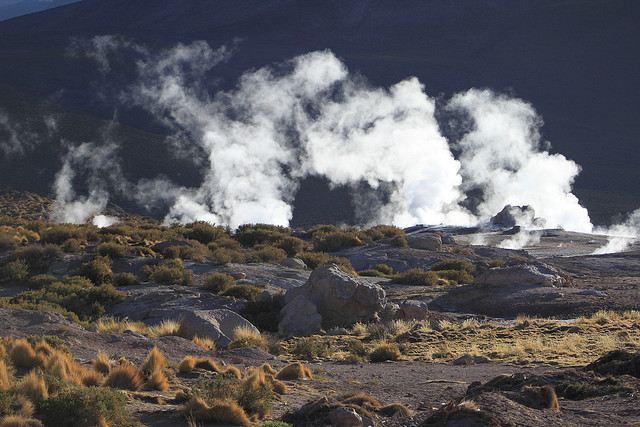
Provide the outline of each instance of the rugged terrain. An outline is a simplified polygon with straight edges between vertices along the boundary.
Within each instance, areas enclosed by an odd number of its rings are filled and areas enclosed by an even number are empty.
[[[219,245],[205,246],[187,238],[197,236],[191,227],[162,228],[143,218],[127,216],[125,222],[103,229],[90,226],[55,225],[46,222],[47,202],[36,208],[37,196],[6,192],[4,210],[15,218],[3,217],[3,233],[21,235],[21,242],[13,246],[4,241],[0,315],[4,337],[54,336],[62,339],[79,365],[90,369],[99,351],[105,352],[114,364],[123,357],[139,366],[156,346],[168,360],[169,387],[162,392],[146,386],[139,391],[125,391],[128,411],[144,425],[188,425],[176,392],[197,388],[203,378],[215,380],[216,374],[201,368],[181,373],[177,366],[186,356],[211,357],[223,366],[236,366],[245,377],[249,369],[269,363],[276,371],[299,359],[311,370],[312,378],[285,381],[288,392],[271,398],[272,409],[263,421],[283,419],[294,425],[321,425],[333,422],[329,416],[340,407],[354,407],[366,426],[368,418],[379,425],[572,425],[632,424],[640,421],[638,406],[638,353],[640,346],[640,252],[634,243],[623,253],[592,256],[594,250],[607,244],[607,237],[548,230],[539,233],[539,242],[520,250],[500,249],[501,242],[513,238],[514,230],[413,227],[401,233],[408,246],[383,236],[366,243],[355,241],[330,252],[337,262],[347,259],[359,276],[348,275],[361,284],[383,288],[390,313],[376,312],[376,319],[324,330],[309,337],[277,335],[275,319],[255,323],[263,330],[261,336],[250,333],[226,349],[204,344],[176,331],[154,338],[150,328],[168,319],[178,321],[189,312],[210,312],[226,309],[259,318],[246,309],[279,310],[278,295],[312,282],[313,270],[287,260],[250,261],[264,247],[245,245],[240,251],[245,260],[220,261]],[[21,250],[40,246],[56,237],[66,252],[59,251],[40,271],[60,280],[74,274],[98,277],[85,266],[104,251],[127,247],[125,254],[109,253],[111,277],[128,272],[139,281],[115,287],[123,296],[92,314],[77,308],[78,322],[65,310],[26,310],[25,289],[37,289],[35,278],[11,279],[9,266]],[[417,268],[429,271],[445,260],[464,261],[473,267],[473,282],[457,284],[450,279],[433,284],[399,283],[398,276]],[[159,281],[159,276],[150,276],[145,266],[166,265],[179,245],[195,250],[182,252],[184,271],[193,274],[189,283]],[[262,306],[246,301],[256,296],[236,297],[206,289],[213,273],[227,274],[238,285],[254,286],[261,293]],[[298,257],[327,242],[303,230],[278,230],[310,245]],[[400,353],[382,362],[373,362],[373,351],[387,343]],[[161,234],[142,251],[143,230],[177,236],[163,246]],[[239,241],[266,231],[255,226],[231,236]],[[394,275],[364,276],[384,263]],[[346,401],[349,394],[365,394],[378,402]],[[622,350],[597,364],[590,364],[611,350]],[[401,403],[403,410],[383,410],[383,405]],[[558,402],[543,393],[551,385]],[[45,220],[35,220],[31,213],[45,212]],[[17,368],[16,382],[29,371]],[[9,353],[16,341],[4,340]],[[75,232],[78,247],[67,242]],[[413,301],[413,312],[406,308],[407,300]],[[536,277],[552,277],[551,281],[537,281]],[[37,240],[29,228],[39,230]],[[434,238],[442,243],[430,248]],[[537,272],[534,280],[525,274]]]

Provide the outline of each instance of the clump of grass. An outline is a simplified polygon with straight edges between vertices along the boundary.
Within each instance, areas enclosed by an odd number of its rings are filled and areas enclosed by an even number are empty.
[[[210,358],[198,358],[195,364],[195,368],[202,369],[213,372],[220,373],[222,372],[222,370],[214,360]]]
[[[9,358],[13,364],[17,367],[25,368],[29,369],[37,367],[44,367],[46,359],[44,355],[36,353],[31,344],[25,339],[21,339],[14,342],[9,354]]]
[[[336,264],[341,270],[351,274],[355,272],[349,260],[345,258],[336,256],[331,256],[324,252],[302,252],[297,255],[309,268],[314,270],[323,266],[331,264]]]
[[[26,281],[29,276],[29,268],[26,262],[21,259],[16,259],[18,260],[11,261],[0,267],[0,282],[18,282],[18,283]]]
[[[189,355],[189,356],[184,357],[180,362],[178,366],[178,372],[181,373],[188,373],[192,371],[196,368],[195,367],[197,362],[197,358]]]
[[[267,374],[276,376],[277,372],[269,363],[265,362],[261,367],[261,369]]]
[[[196,421],[201,421],[224,424],[247,426],[252,424],[242,407],[235,402],[231,401],[223,401],[216,399],[207,402],[200,397],[194,396],[181,408],[181,412],[189,419]]]
[[[281,249],[269,244],[259,244],[254,246],[253,250],[247,253],[245,261],[249,263],[255,263],[259,262],[270,263],[278,263],[282,261],[287,257],[287,253],[282,249]]]
[[[169,390],[169,383],[167,377],[163,371],[154,371],[148,378],[146,383],[146,387],[150,389],[161,391],[165,391]]]
[[[236,367],[234,366],[230,366],[221,374],[224,376],[237,379],[241,379],[242,378],[242,374],[240,370]]]
[[[214,350],[216,347],[214,342],[211,338],[207,337],[200,337],[196,335],[192,338],[192,342],[205,350]],[[178,335],[182,335],[179,330]]]
[[[101,385],[103,378],[102,373],[93,370],[91,371],[87,371],[82,375],[81,380],[82,385],[86,387],[97,387]]]
[[[144,335],[147,334],[147,327],[142,321],[130,321],[127,319],[120,320],[112,317],[104,317],[97,319],[96,324],[99,333],[121,333],[128,330]]]
[[[126,256],[129,252],[129,246],[112,242],[104,242],[97,246],[95,250],[96,253],[103,257],[116,258]]]
[[[122,365],[113,368],[107,376],[104,385],[108,387],[125,390],[137,391],[141,388],[143,381],[139,371],[136,367],[129,365]]]
[[[368,356],[369,360],[374,363],[378,362],[391,361],[395,361],[399,359],[401,355],[400,351],[396,345],[390,344],[382,344],[370,352]]]
[[[65,382],[77,385],[81,384],[85,369],[79,366],[71,356],[71,355],[58,351],[54,351],[46,362],[45,372]]]
[[[147,336],[153,338],[157,338],[165,336],[174,336],[178,335],[180,326],[180,321],[173,319],[164,319],[158,324],[147,328]]]
[[[9,365],[4,360],[0,358],[0,392],[4,392],[9,390],[12,386],[13,382],[13,372]]]
[[[222,296],[231,296],[237,298],[244,299],[248,301],[253,301],[259,295],[263,292],[263,289],[257,286],[246,284],[242,284],[238,285],[234,285],[230,287],[224,291],[219,294]]]
[[[295,362],[281,369],[276,375],[276,379],[283,380],[292,380],[303,379],[307,378],[311,379],[312,375],[311,371],[300,362]]]
[[[155,345],[152,350],[148,353],[147,357],[141,366],[140,370],[144,376],[149,376],[157,372],[164,372],[167,365],[166,360],[164,356],[160,350]]]
[[[87,278],[95,284],[111,283],[113,274],[112,268],[113,262],[110,258],[102,256],[98,256],[93,259],[83,264],[79,271],[79,275]]]
[[[37,404],[49,398],[48,389],[44,380],[35,370],[31,370],[28,374],[24,376],[22,380],[15,386],[15,390],[28,398],[33,403]]]

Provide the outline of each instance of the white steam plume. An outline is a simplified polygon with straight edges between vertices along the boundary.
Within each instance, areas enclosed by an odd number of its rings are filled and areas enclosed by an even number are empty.
[[[608,227],[599,227],[595,229],[594,233],[610,236],[607,244],[597,249],[592,253],[595,255],[622,252],[626,250],[640,238],[640,209],[638,209],[631,213],[624,222]]]
[[[571,187],[581,168],[576,163],[559,154],[551,154],[542,150],[539,129],[542,123],[530,104],[485,90],[472,90],[453,96],[448,108],[464,112],[472,119],[472,129],[458,142],[462,166],[463,186],[465,190],[480,188],[483,193],[483,200],[478,207],[480,219],[486,220],[507,205],[531,205],[539,216],[545,219],[549,227],[561,226],[567,230],[591,233],[592,226],[586,209],[579,205],[578,199],[571,192]]]
[[[469,225],[487,220],[506,205],[531,205],[550,225],[577,231],[592,231],[588,215],[570,189],[580,167],[560,154],[549,154],[541,145],[539,130],[542,122],[528,103],[486,91],[473,90],[454,96],[446,108],[466,116],[471,127],[458,143],[459,159],[455,158],[435,119],[436,105],[416,78],[409,78],[386,89],[370,87],[361,77],[350,75],[345,65],[329,51],[312,52],[275,66],[246,72],[234,90],[212,94],[208,92],[212,69],[231,55],[225,47],[213,51],[205,41],[179,46],[157,54],[122,40],[103,38],[93,40],[94,58],[105,73],[113,68],[109,61],[120,45],[138,55],[137,68],[139,79],[123,99],[148,110],[173,131],[170,141],[174,144],[176,155],[190,155],[195,165],[204,165],[204,180],[198,188],[183,188],[164,178],[137,182],[134,193],[141,205],[152,206],[159,202],[171,206],[165,220],[187,222],[201,220],[234,226],[244,223],[263,222],[286,225],[292,217],[292,204],[300,179],[310,175],[324,176],[333,184],[378,190],[386,196],[375,195],[364,204],[372,208],[364,222],[382,222],[405,226],[417,223]],[[480,189],[483,196],[476,217],[461,206],[467,190]],[[362,192],[357,197],[367,197],[372,192]]]

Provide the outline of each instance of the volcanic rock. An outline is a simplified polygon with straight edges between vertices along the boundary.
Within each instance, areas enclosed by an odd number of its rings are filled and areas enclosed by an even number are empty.
[[[184,311],[181,318],[180,329],[181,335],[191,338],[195,336],[211,338],[217,346],[224,347],[232,342],[235,329],[240,327],[252,330],[259,335],[258,329],[248,321],[238,314],[230,310],[224,309],[218,309],[216,310],[200,310]]]
[[[415,300],[404,300],[399,304],[399,308],[396,314],[396,319],[413,320],[423,320],[429,317],[429,313],[428,304],[424,302]]]
[[[380,286],[372,283],[366,279],[343,272],[337,265],[333,264],[316,269],[312,274],[305,285],[288,291],[285,295],[285,303],[288,304],[301,294],[316,305],[318,313],[322,316],[322,327],[326,329],[343,326],[348,326],[360,321],[364,322],[378,320],[378,314],[386,305],[386,293]]]
[[[416,249],[431,250],[440,250],[442,247],[442,239],[440,235],[433,233],[419,233],[417,234],[407,235],[406,238],[409,247]]]
[[[317,311],[317,306],[305,296],[301,295],[297,295],[280,311],[280,320],[278,324],[278,332],[282,335],[305,336],[317,333],[321,330],[323,317]]]
[[[498,268],[492,268],[477,276],[472,283],[474,285],[491,285],[498,286],[521,285],[561,286],[569,286],[571,283],[571,278],[557,268],[541,263],[534,264],[521,264]]]

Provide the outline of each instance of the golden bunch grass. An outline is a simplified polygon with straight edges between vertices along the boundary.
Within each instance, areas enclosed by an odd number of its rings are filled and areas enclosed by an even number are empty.
[[[42,427],[43,425],[39,420],[28,417],[24,417],[19,415],[8,415],[0,419],[0,427]]]
[[[270,364],[265,362],[261,367],[262,370],[266,373],[272,375],[276,375],[277,373],[277,372]]]
[[[197,358],[193,356],[185,356],[181,361],[178,366],[178,372],[181,373],[188,373],[192,371],[196,368],[195,367],[197,362]]]
[[[146,383],[146,387],[150,389],[161,391],[165,391],[169,390],[169,382],[166,376],[163,371],[154,371],[149,377]]]
[[[25,368],[29,369],[37,367],[43,367],[47,358],[42,353],[37,354],[29,342],[25,339],[21,339],[14,342],[14,343],[9,354],[9,358],[13,364],[17,367]]]
[[[46,372],[64,381],[77,385],[81,385],[83,377],[87,370],[78,365],[76,361],[69,355],[57,350],[53,350],[46,364],[45,371]]]
[[[242,374],[240,370],[237,367],[233,366],[229,366],[223,373],[224,375],[238,379],[242,379]]]
[[[93,387],[91,386],[97,387],[101,385],[103,378],[103,374],[94,370],[89,371],[85,371],[81,378],[82,385],[86,387]]]
[[[155,345],[152,350],[148,354],[146,359],[141,366],[140,369],[143,373],[148,374],[152,374],[156,372],[163,372],[166,368],[166,360],[164,356],[158,348]]]
[[[121,333],[128,330],[145,335],[147,334],[147,329],[146,325],[142,322],[138,321],[130,321],[126,319],[122,320],[111,317],[105,317],[99,318],[96,322],[98,332],[103,333]]]
[[[104,385],[109,387],[118,389],[136,391],[140,389],[143,383],[142,378],[137,368],[131,365],[121,365],[112,369],[105,380]]]
[[[194,397],[182,406],[181,412],[187,417],[195,421],[213,422],[213,423],[239,425],[244,426],[248,426],[252,424],[245,412],[236,402],[230,401],[222,401],[215,399],[208,403],[198,397]]]
[[[207,337],[200,337],[196,335],[192,338],[192,342],[205,350],[215,350],[215,344],[213,340]]]
[[[148,326],[147,335],[152,338],[157,338],[165,336],[173,336],[178,335],[179,330],[180,326],[180,321],[173,319],[164,319],[157,325],[149,327]]]
[[[283,368],[277,373],[276,378],[280,380],[294,380],[299,379],[312,378],[312,374],[309,369],[299,362],[295,362]]]
[[[35,370],[31,370],[28,374],[24,376],[22,380],[15,386],[15,390],[24,395],[33,403],[37,404],[49,397],[48,390],[44,380]]]
[[[218,373],[222,373],[222,370],[214,360],[210,358],[198,358],[196,361],[195,368],[202,369]]]
[[[262,337],[259,331],[246,325],[235,327],[232,333],[233,340],[238,340],[248,338],[246,339],[260,340]]]
[[[0,359],[0,391],[7,391],[11,388],[13,381],[12,374],[11,376],[11,371],[5,360]]]
[[[95,370],[103,374],[108,374],[112,367],[110,360],[106,353],[102,351],[99,351],[95,359],[94,358],[91,362]]]
[[[4,344],[0,343],[0,359],[4,359],[7,355],[6,348]]]

